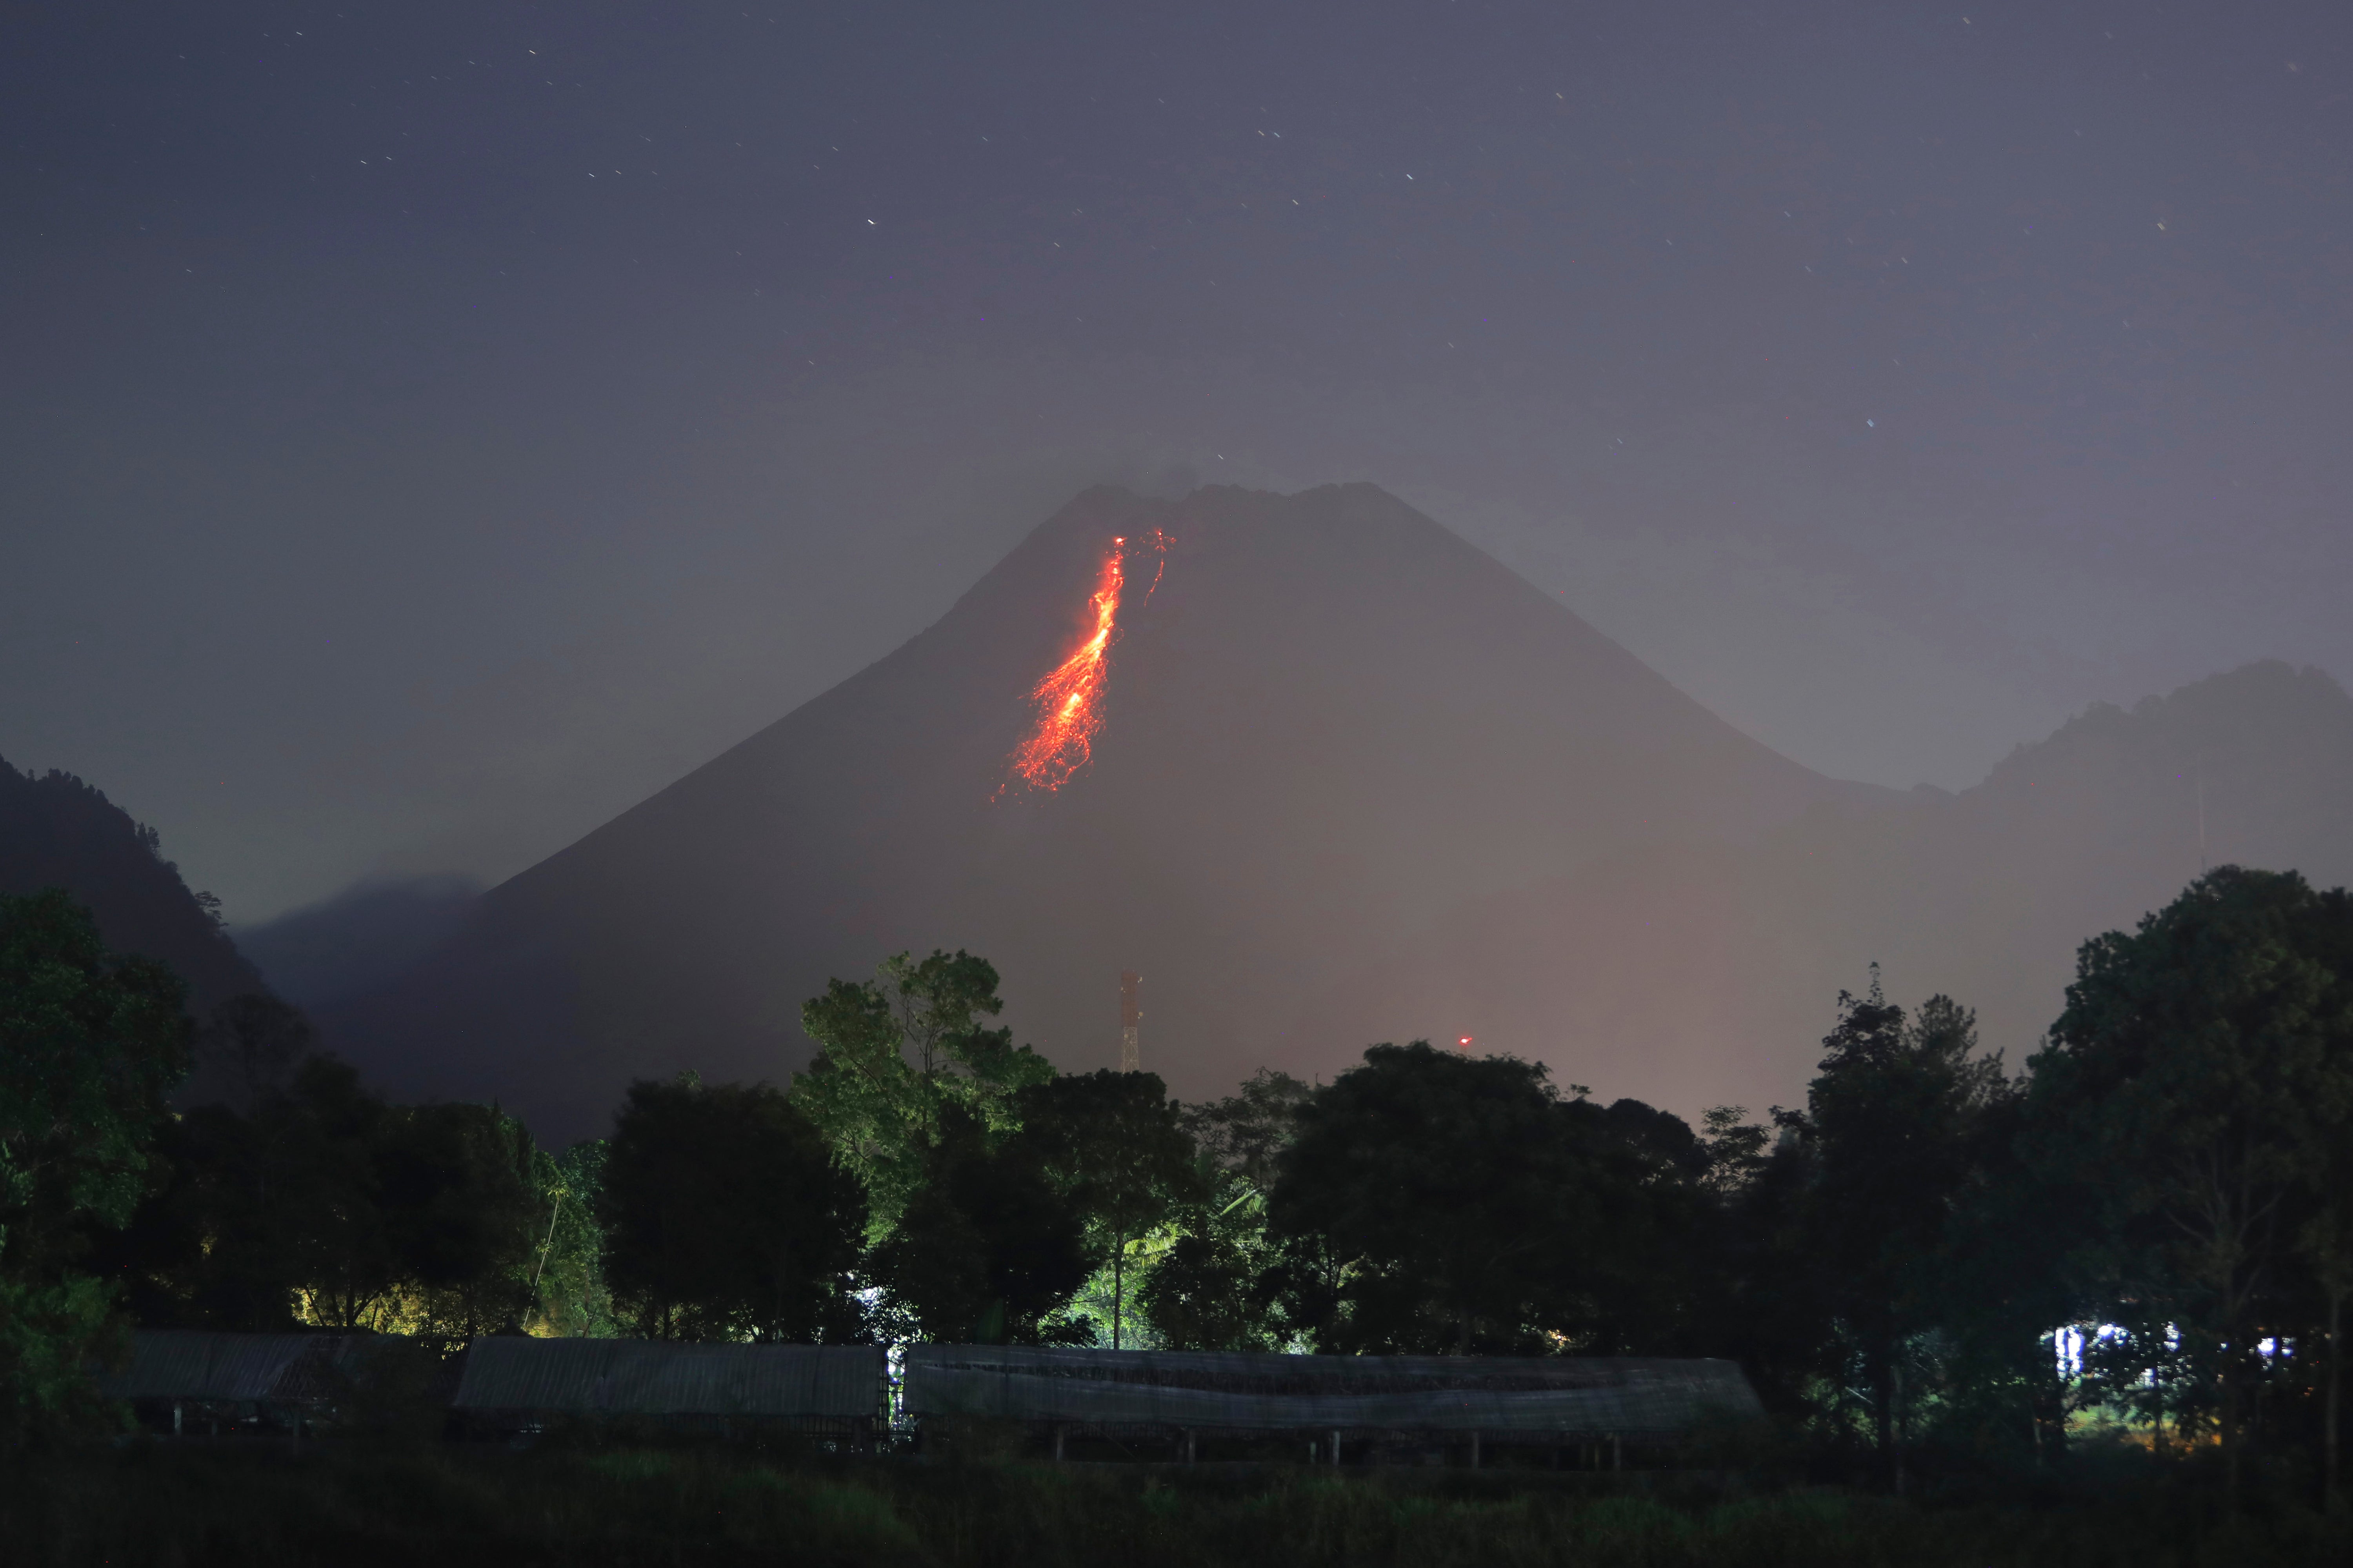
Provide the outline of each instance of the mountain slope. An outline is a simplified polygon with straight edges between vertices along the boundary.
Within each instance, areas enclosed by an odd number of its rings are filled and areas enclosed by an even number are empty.
[[[831,974],[862,973],[898,948],[966,947],[998,963],[1016,1028],[1067,1066],[1108,1065],[1116,1051],[1115,976],[1124,967],[1146,975],[1146,1060],[1182,1093],[1208,1094],[1262,1064],[1300,1054],[1304,1004],[1451,906],[1662,845],[1752,842],[1812,808],[1885,795],[1821,779],[1734,731],[1560,606],[1444,529],[1369,485],[1278,496],[1217,487],[1170,503],[1092,490],[1039,527],[934,625],[900,650],[480,901],[461,935],[396,984],[328,1013],[343,1047],[400,1090],[498,1096],[564,1135],[598,1126],[628,1077],[693,1066],[709,1075],[780,1076],[803,1060],[797,1009]],[[1089,597],[1115,537],[1166,536],[1159,586],[1123,601],[1093,761],[1057,792],[1006,791],[1007,759],[1030,719],[1025,694],[1087,634]]]
[[[2021,747],[1972,789],[1827,803],[1751,845],[1680,846],[1633,854],[1454,909],[1331,993],[1334,1036],[1462,1030],[1494,1048],[1546,1058],[1567,1076],[1691,1109],[1708,1098],[1761,1106],[1795,1100],[1815,1063],[1840,989],[1861,990],[1879,960],[1891,995],[1914,1003],[1940,990],[1979,1010],[1982,1037],[2017,1066],[2060,1010],[2078,945],[2167,903],[2208,863],[2297,870],[2321,887],[2353,882],[2353,698],[2322,673],[2266,662],[2200,682],[2126,710],[2096,705],[2042,742]]]
[[[169,965],[190,986],[190,1008],[199,1016],[231,996],[266,990],[260,978],[217,927],[211,911],[185,885],[175,865],[161,857],[155,836],[96,789],[66,773],[23,774],[0,760],[0,894],[21,895],[49,886],[62,887],[92,910],[104,941],[117,952],[154,958]]]

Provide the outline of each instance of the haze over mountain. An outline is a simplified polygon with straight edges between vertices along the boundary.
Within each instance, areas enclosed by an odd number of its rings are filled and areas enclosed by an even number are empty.
[[[329,899],[292,910],[265,923],[231,927],[237,947],[265,974],[276,993],[303,1009],[328,1006],[384,984],[422,959],[461,927],[480,885],[469,877],[443,875],[366,880]]]
[[[1090,490],[1038,529],[936,623],[900,650],[474,904],[460,931],[405,975],[324,1010],[332,1038],[396,1092],[499,1097],[559,1137],[596,1131],[628,1079],[691,1067],[711,1077],[781,1077],[806,1059],[797,1010],[831,975],[861,975],[890,950],[966,947],[998,964],[1016,1033],[1077,1070],[1115,1061],[1117,972],[1145,974],[1145,1062],[1187,1097],[1218,1093],[1261,1065],[1329,1073],[1374,1039],[1428,1034],[1547,1060],[1564,1078],[1675,1107],[1797,1097],[1836,995],[1882,959],[1899,996],[1945,989],[1986,1010],[1989,1042],[2022,1048],[2050,1018],[2077,941],[2161,902],[2197,871],[2193,772],[2202,756],[2210,855],[2345,875],[2353,705],[2325,675],[2258,666],[2126,713],[2092,712],[1957,798],[1827,780],[1736,733],[1569,612],[1434,523],[1370,485],[1278,495],[1214,487],[1171,503]],[[1088,598],[1116,537],[1166,534],[1165,570],[1146,601],[1140,572],[1121,607],[1093,760],[1054,793],[1004,787],[1035,683],[1086,635]]]

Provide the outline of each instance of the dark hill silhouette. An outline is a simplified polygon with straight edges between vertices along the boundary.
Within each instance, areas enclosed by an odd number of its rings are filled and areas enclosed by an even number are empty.
[[[499,1097],[559,1137],[599,1128],[628,1077],[693,1067],[709,1076],[781,1076],[806,1059],[797,1009],[831,974],[862,974],[892,949],[967,947],[999,965],[1016,1030],[1069,1067],[1115,1060],[1119,970],[1145,973],[1146,1061],[1184,1094],[1216,1092],[1265,1062],[1300,1062],[1339,1048],[1303,1006],[1451,908],[1612,860],[1691,843],[1754,844],[1810,809],[1894,798],[1815,775],[1741,735],[1490,557],[1375,487],[1350,484],[1286,497],[1215,487],[1169,503],[1095,489],[1039,527],[934,625],[895,652],[478,902],[463,932],[396,983],[326,1012],[340,1046],[399,1092]],[[1094,761],[1058,793],[995,795],[1029,714],[1024,694],[1083,637],[1087,598],[1113,536],[1166,531],[1166,574],[1148,604],[1124,609]],[[1554,981],[1534,973],[1517,983],[1543,995]]]
[[[237,945],[280,996],[304,1009],[328,1005],[384,984],[427,956],[461,927],[480,885],[467,877],[445,876],[370,878],[324,901],[286,912],[266,922],[231,930]]]
[[[1687,1107],[1702,1094],[1758,1106],[1796,1098],[1817,1057],[1839,989],[1861,990],[1878,959],[1892,995],[1913,1001],[1941,990],[1979,1009],[1983,1038],[2017,1065],[2059,1011],[2079,944],[2167,903],[2208,863],[2297,870],[2321,887],[2353,882],[2353,698],[2323,673],[2263,662],[2123,709],[2097,705],[2041,743],[2020,747],[1975,789],[1821,805],[1759,842],[1643,852],[1456,908],[1329,993],[1325,1009],[1341,1034],[1467,1030],[1495,1048],[1544,1056],[1577,1080]]]
[[[218,927],[214,905],[185,886],[175,864],[162,858],[157,835],[78,777],[53,770],[41,777],[21,772],[0,760],[0,894],[20,895],[48,887],[61,887],[91,910],[107,946],[120,953],[151,958],[167,963],[190,988],[189,1007],[199,1018],[232,996],[264,991],[263,981]]]

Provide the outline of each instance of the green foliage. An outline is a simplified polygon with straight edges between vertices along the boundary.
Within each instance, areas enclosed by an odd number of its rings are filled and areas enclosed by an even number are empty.
[[[365,1089],[348,1065],[313,1054],[245,1113],[221,1103],[194,1108],[167,1127],[157,1146],[169,1177],[121,1235],[96,1254],[143,1324],[274,1331],[302,1323],[459,1338],[520,1325],[533,1302],[532,1282],[551,1212],[543,1160],[524,1128],[494,1107],[451,1104],[393,1107]]]
[[[1314,1091],[1309,1084],[1278,1070],[1261,1067],[1229,1097],[1187,1108],[1183,1115],[1184,1124],[1201,1151],[1219,1170],[1236,1176],[1261,1194],[1272,1189],[1281,1154],[1296,1138],[1296,1114]]]
[[[1324,1322],[1333,1314],[1336,1295],[1312,1290],[1313,1306],[1303,1304],[1288,1266],[1292,1261],[1266,1230],[1266,1194],[1275,1181],[1281,1156],[1295,1138],[1297,1111],[1313,1092],[1310,1085],[1280,1071],[1261,1068],[1225,1099],[1183,1108],[1179,1119],[1195,1142],[1194,1198],[1178,1206],[1173,1225],[1137,1292],[1139,1313],[1152,1335],[1167,1348],[1186,1350],[1275,1350],[1290,1347],[1303,1338],[1292,1324]],[[1321,1250],[1316,1239],[1292,1245]]]
[[[613,1337],[620,1331],[603,1269],[605,1236],[596,1216],[609,1147],[604,1140],[584,1140],[559,1156],[539,1155],[538,1184],[549,1205],[548,1225],[533,1265],[534,1331],[566,1337]]]
[[[188,1069],[191,1031],[179,982],[158,964],[108,954],[88,911],[53,889],[24,898],[0,897],[0,1450],[52,1440],[90,1425],[99,1412],[87,1374],[90,1361],[116,1348],[111,1289],[85,1271],[91,1235],[124,1225],[154,1180],[151,1147],[168,1117],[166,1097]]]
[[[123,1327],[113,1312],[110,1291],[100,1280],[81,1274],[69,1274],[50,1282],[0,1277],[0,1453],[102,1433],[120,1425],[120,1414],[99,1398],[90,1374],[91,1366],[119,1359],[127,1347]]]
[[[892,1235],[874,1252],[874,1272],[929,1340],[981,1343],[1068,1342],[1071,1326],[1056,1319],[1091,1273],[1086,1216],[1050,1168],[1041,1140],[1018,1134],[993,1141],[983,1125],[959,1107],[945,1107],[918,1184]]]
[[[149,1184],[149,1145],[168,1114],[166,1098],[189,1068],[192,1031],[179,982],[159,964],[109,955],[88,912],[58,890],[0,899],[0,1272],[15,1277],[55,1274],[69,1261],[86,1225],[119,1227],[129,1220]]]
[[[533,1304],[531,1277],[549,1203],[540,1186],[538,1153],[526,1128],[493,1107],[443,1103],[394,1108],[383,1122],[374,1154],[375,1198],[385,1222],[385,1237],[403,1280],[417,1292],[412,1316],[417,1326],[463,1338],[494,1330],[517,1331]]]
[[[1211,1167],[1201,1176],[1206,1195],[1184,1215],[1174,1241],[1155,1263],[1136,1293],[1139,1316],[1167,1349],[1195,1351],[1271,1351],[1283,1348],[1284,1336],[1265,1283],[1279,1256],[1266,1234],[1264,1195],[1240,1173]]]
[[[1838,1360],[1826,1369],[1839,1387],[1860,1389],[1870,1408],[1875,1446],[1893,1485],[1903,1486],[1901,1437],[1907,1416],[1907,1385],[1915,1402],[1936,1374],[1933,1346],[1950,1336],[1969,1293],[1956,1263],[1970,1252],[1963,1233],[2017,1094],[1995,1057],[1978,1054],[1974,1015],[1945,996],[1932,997],[1913,1019],[1883,998],[1874,969],[1870,993],[1862,1000],[1841,992],[1839,1022],[1829,1037],[1805,1113],[1782,1117],[1806,1168],[1804,1199],[1795,1219]]]
[[[1024,1088],[1016,1098],[1021,1140],[1035,1149],[1046,1171],[1086,1223],[1092,1249],[1112,1275],[1111,1338],[1114,1349],[1124,1343],[1125,1293],[1131,1250],[1183,1207],[1207,1195],[1191,1143],[1158,1075],[1105,1071],[1082,1075],[1064,1075]]]
[[[2330,1185],[2353,1121],[2353,912],[2343,892],[2317,895],[2297,875],[2221,867],[2128,933],[2111,932],[2084,946],[2065,1009],[2031,1065],[2029,1130],[2038,1168],[2082,1220],[2070,1256],[2089,1306],[2140,1330],[2120,1343],[2167,1387],[2213,1391],[2211,1416],[2236,1478],[2249,1384],[2264,1376],[2255,1342],[2277,1327],[2285,1274],[2298,1257],[2327,1266],[2329,1226],[2315,1219],[2342,1195]],[[2167,1345],[2166,1323],[2179,1326],[2179,1346]]]
[[[803,1341],[852,1338],[860,1325],[848,1278],[858,1264],[865,1209],[854,1178],[836,1165],[819,1131],[784,1093],[765,1084],[705,1086],[688,1074],[669,1084],[641,1081],[631,1086],[607,1150],[595,1200],[607,1249],[604,1268],[617,1310],[643,1333],[656,1338]]]
[[[1502,1057],[1467,1057],[1417,1043],[1368,1048],[1363,1064],[1312,1095],[1297,1111],[1297,1139],[1282,1153],[1268,1207],[1271,1228],[1285,1247],[1279,1287],[1322,1348],[1359,1351],[1524,1351],[1548,1343],[1601,1344],[1624,1339],[1647,1311],[1644,1272],[1672,1269],[1672,1238],[1688,1206],[1682,1195],[1704,1160],[1686,1126],[1632,1100],[1606,1108],[1558,1097],[1541,1065]]]
[[[822,1131],[839,1163],[855,1174],[867,1192],[873,1237],[887,1235],[924,1176],[927,1155],[951,1107],[997,1134],[1018,1124],[1012,1100],[1022,1087],[1050,1080],[1053,1068],[1028,1046],[1015,1047],[1008,1029],[985,1030],[979,1021],[1001,1012],[996,969],[969,954],[935,951],[921,962],[903,952],[884,960],[873,982],[830,981],[826,993],[803,1006],[803,1028],[821,1047],[807,1071],[796,1075],[792,1092],[796,1103]]]

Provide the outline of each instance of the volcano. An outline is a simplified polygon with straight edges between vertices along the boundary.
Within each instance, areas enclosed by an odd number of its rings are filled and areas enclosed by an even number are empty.
[[[1841,989],[1861,989],[1875,959],[1902,1001],[1943,990],[1976,1006],[2014,1065],[2057,1011],[2076,944],[2166,901],[2209,860],[2353,874],[2353,701],[2324,674],[2259,664],[2134,710],[2095,709],[1958,796],[1832,781],[1746,737],[1501,564],[1379,489],[1360,483],[1282,495],[1213,487],[1166,503],[1097,488],[1039,526],[934,625],[888,656],[475,903],[458,934],[390,983],[322,1011],[330,1039],[395,1093],[499,1099],[553,1139],[599,1132],[628,1080],[691,1068],[712,1079],[781,1079],[807,1059],[797,1011],[832,976],[865,976],[889,952],[965,948],[997,965],[1015,1033],[1071,1071],[1120,1061],[1122,972],[1143,975],[1142,1061],[1187,1098],[1220,1094],[1263,1065],[1306,1075],[1340,1070],[1374,1040],[1435,1037],[1547,1062],[1561,1077],[1681,1110],[1799,1098]]]
[[[807,1059],[797,1008],[832,975],[864,976],[887,952],[965,948],[997,964],[1015,1031],[1068,1068],[1116,1061],[1118,974],[1145,976],[1145,1060],[1182,1094],[1216,1093],[1261,1065],[1335,1067],[1366,1043],[1318,1029],[1323,998],[1452,908],[1673,845],[1751,843],[1818,805],[1874,799],[1881,792],[1821,778],[1736,732],[1573,614],[1454,535],[1378,489],[1360,483],[1282,495],[1213,487],[1172,503],[1091,489],[1038,528],[930,628],[879,662],[482,898],[458,936],[390,985],[332,1009],[325,1022],[343,1050],[396,1092],[500,1098],[553,1135],[594,1130],[629,1078],[692,1068],[710,1077],[782,1077]],[[1142,539],[1156,540],[1150,592],[1133,571],[1105,644],[1090,755],[1054,789],[1037,788],[1010,770],[1037,726],[1039,684],[1098,634],[1105,562]]]

